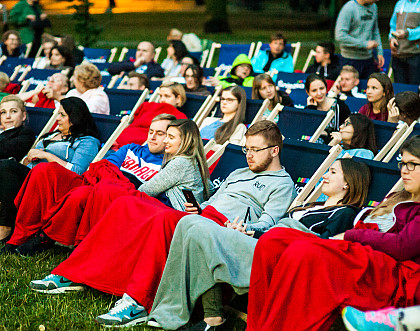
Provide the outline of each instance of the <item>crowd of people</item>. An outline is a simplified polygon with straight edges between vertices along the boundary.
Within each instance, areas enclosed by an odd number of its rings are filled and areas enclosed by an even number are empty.
[[[89,287],[121,297],[110,311],[96,317],[96,321],[107,328],[145,324],[166,329],[176,329],[188,324],[195,309],[202,308],[201,319],[194,330],[229,330],[228,318],[223,307],[233,296],[248,293],[247,330],[327,330],[341,312],[348,330],[414,330],[420,327],[420,278],[420,136],[408,137],[401,147],[399,163],[403,190],[386,195],[375,208],[365,208],[372,178],[369,168],[360,158],[372,160],[378,152],[374,121],[414,124],[420,117],[420,98],[417,92],[406,91],[395,94],[392,79],[380,70],[384,65],[384,54],[378,29],[376,0],[351,0],[344,5],[337,19],[336,36],[341,55],[336,55],[334,42],[318,42],[314,63],[308,67],[304,87],[307,94],[306,109],[335,114],[315,143],[341,147],[340,152],[319,183],[322,194],[316,201],[290,208],[297,195],[295,184],[281,160],[284,138],[277,124],[282,116],[272,113],[278,104],[294,107],[293,96],[275,86],[282,73],[294,73],[293,57],[286,49],[287,39],[281,32],[271,35],[268,46],[250,59],[247,54],[237,54],[227,75],[206,78],[198,60],[190,54],[197,41],[173,28],[168,36],[167,57],[160,65],[155,59],[155,45],[149,41],[139,41],[134,58],[108,64],[107,72],[122,79],[118,89],[144,90],[159,81],[157,102],[144,102],[134,111],[132,123],[120,133],[104,159],[92,163],[100,148],[99,133],[93,113],[110,115],[109,98],[101,85],[103,77],[97,66],[84,59],[71,36],[55,37],[42,32],[50,24],[35,0],[21,0],[10,14],[18,29],[4,32],[0,55],[21,59],[27,55],[22,45],[30,40],[36,48],[27,54],[37,55],[37,68],[58,70],[43,88],[18,94],[9,88],[13,83],[5,73],[0,72],[0,237],[2,256],[16,255],[35,258],[59,244],[71,247],[72,253],[44,278],[32,281],[28,286],[34,291],[51,294],[79,291]],[[391,19],[389,36],[395,82],[417,84],[419,1],[399,0]],[[241,145],[248,166],[233,170],[219,186],[211,182],[209,169],[203,141],[215,139],[214,151],[227,143]],[[199,125],[181,112],[190,95],[210,96],[218,91],[220,104]],[[57,122],[50,131],[39,137],[31,130],[26,106],[57,109]],[[250,125],[247,121],[247,92],[255,100],[266,100],[261,119]],[[345,101],[347,97],[367,99],[360,109],[350,109]],[[357,89],[361,79],[366,79],[366,90]],[[296,122],[296,130],[305,130]]]

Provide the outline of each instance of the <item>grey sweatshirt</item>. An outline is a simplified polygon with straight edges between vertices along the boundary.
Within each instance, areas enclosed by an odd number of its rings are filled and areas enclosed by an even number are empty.
[[[369,40],[373,40],[377,41],[379,45],[377,49],[379,55],[383,55],[383,51],[380,36],[378,25],[378,14],[377,5],[373,4],[364,6],[359,4],[356,0],[349,0],[342,8],[338,16],[335,29],[335,38],[339,43],[342,56],[346,58],[364,60],[372,57],[372,50],[367,50],[367,44]]]
[[[286,212],[290,204],[296,196],[294,184],[290,176],[284,168],[278,171],[265,171],[257,173],[252,172],[249,168],[242,168],[236,170],[229,175],[215,194],[207,201],[200,206],[203,208],[208,205],[212,206],[218,211],[227,217],[232,222],[237,216],[244,220],[249,206],[250,212],[247,221],[247,230],[259,230],[263,231],[275,225]]]

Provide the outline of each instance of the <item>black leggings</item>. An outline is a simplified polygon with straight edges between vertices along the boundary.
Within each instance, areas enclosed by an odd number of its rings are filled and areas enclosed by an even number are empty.
[[[29,168],[19,163],[13,159],[0,160],[0,226],[5,226],[14,227],[17,211],[16,207],[14,204],[14,200],[31,168]]]

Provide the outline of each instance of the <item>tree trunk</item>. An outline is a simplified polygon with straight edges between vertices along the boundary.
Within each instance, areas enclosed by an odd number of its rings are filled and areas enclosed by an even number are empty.
[[[204,31],[207,33],[222,33],[231,32],[228,20],[227,7],[227,0],[206,0],[206,13],[208,18],[204,26]]]

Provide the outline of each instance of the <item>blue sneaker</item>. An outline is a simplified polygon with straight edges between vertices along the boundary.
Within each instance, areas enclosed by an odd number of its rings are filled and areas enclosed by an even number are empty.
[[[352,307],[345,307],[342,312],[342,316],[344,324],[348,330],[353,331],[388,331],[397,329],[397,309],[391,307],[375,311],[371,311],[365,312],[358,310]]]
[[[35,280],[30,282],[29,286],[32,290],[43,293],[58,294],[67,292],[72,291],[83,291],[86,287],[82,284],[78,284],[71,281],[64,277],[57,275],[51,274],[41,280]]]
[[[146,322],[148,315],[147,311],[144,307],[140,305],[133,299],[129,295],[125,293],[121,299],[117,301],[112,309],[108,313],[98,316],[95,320],[100,324],[106,327],[125,327],[132,326]]]

